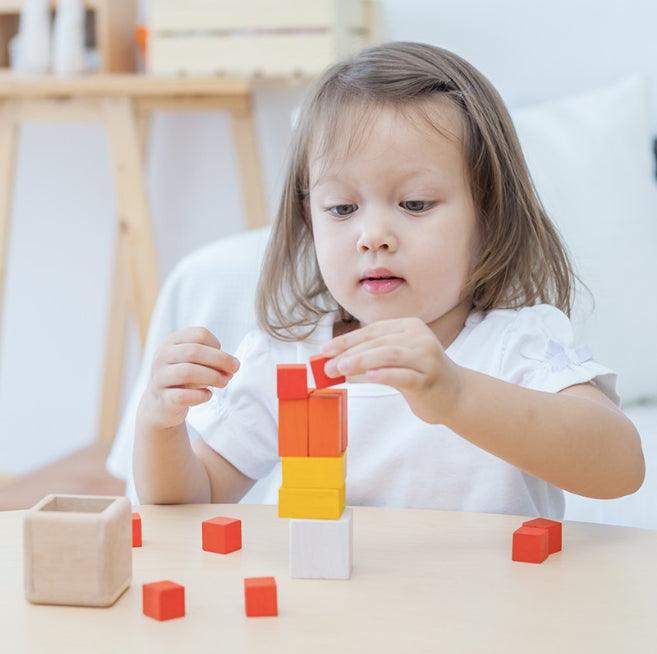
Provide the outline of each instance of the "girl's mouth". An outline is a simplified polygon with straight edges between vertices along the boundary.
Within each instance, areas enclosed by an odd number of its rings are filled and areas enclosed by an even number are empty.
[[[366,291],[372,294],[387,294],[397,289],[404,283],[403,279],[396,277],[391,277],[387,278],[364,278],[360,283]]]

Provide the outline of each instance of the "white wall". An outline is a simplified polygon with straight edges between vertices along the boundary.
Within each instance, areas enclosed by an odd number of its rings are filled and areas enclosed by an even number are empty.
[[[103,133],[93,125],[29,125],[21,132],[0,358],[0,472],[23,472],[89,442],[94,436],[99,396],[114,225],[114,198]],[[469,60],[493,81],[511,106],[558,96],[583,88],[594,88],[636,69],[649,72],[657,88],[657,4],[650,0],[616,1],[524,0],[384,0],[381,4],[382,33],[386,39],[423,40],[454,50]],[[166,274],[183,255],[210,240],[238,231],[244,225],[227,116],[218,114],[161,114],[155,116],[148,183],[162,275]],[[289,114],[301,97],[301,91],[268,91],[256,95],[257,120],[270,212],[276,210],[289,131]],[[133,332],[127,379],[129,385],[136,371],[138,353]],[[654,120],[657,133],[657,94],[653,94]]]

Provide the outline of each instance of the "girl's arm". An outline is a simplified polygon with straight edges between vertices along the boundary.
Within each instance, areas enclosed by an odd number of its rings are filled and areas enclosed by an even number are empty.
[[[645,464],[639,435],[634,425],[608,398],[590,383],[575,385],[556,393],[532,390],[460,366],[460,391],[452,412],[443,423],[474,444],[535,476],[567,491],[592,498],[609,499],[633,493],[642,485],[645,474]]]
[[[133,455],[133,470],[136,490],[142,504],[211,503],[237,503],[255,482],[244,475],[224,458],[213,450],[199,437],[191,444],[185,423],[166,429],[151,428],[138,419]]]

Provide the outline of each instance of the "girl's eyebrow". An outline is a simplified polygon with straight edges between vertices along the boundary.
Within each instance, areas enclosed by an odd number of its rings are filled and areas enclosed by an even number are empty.
[[[429,175],[433,177],[435,181],[445,181],[443,171],[434,168],[422,167],[407,170],[405,174],[395,181],[396,184],[400,184],[412,177],[423,175]],[[339,176],[336,172],[320,176],[314,183],[313,187],[333,181],[339,183],[347,182],[357,185],[357,180],[345,174]]]

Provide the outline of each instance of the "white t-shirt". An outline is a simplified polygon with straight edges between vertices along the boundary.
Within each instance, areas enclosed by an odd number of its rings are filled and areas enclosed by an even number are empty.
[[[348,381],[335,387],[348,389],[348,435],[346,492],[348,504],[473,511],[564,518],[564,491],[525,472],[472,444],[442,424],[427,424],[412,413],[401,393],[391,386]],[[591,381],[617,405],[621,402],[616,390],[616,373],[594,361],[587,346],[573,347],[573,330],[567,315],[551,305],[544,304],[518,309],[498,309],[483,313],[476,310],[469,315],[461,332],[445,352],[459,365],[535,390],[555,392],[574,384]],[[207,443],[248,477],[259,480],[277,468],[277,426],[276,363],[308,363],[311,356],[319,353],[322,344],[332,339],[337,310],[323,317],[316,332],[305,340],[286,342],[273,338],[261,329],[248,332],[235,353],[242,364],[234,378],[197,412],[191,425]],[[269,475],[272,480],[267,493],[269,502],[276,503],[280,475]],[[309,368],[309,386],[313,383]]]

